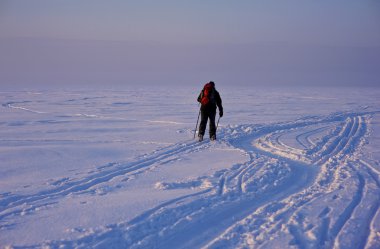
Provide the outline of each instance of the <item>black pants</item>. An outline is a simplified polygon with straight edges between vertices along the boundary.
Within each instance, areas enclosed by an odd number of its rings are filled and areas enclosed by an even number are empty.
[[[210,137],[214,136],[216,132],[215,118],[216,114],[216,107],[214,106],[202,106],[201,109],[201,121],[199,127],[199,135],[205,136],[204,135],[208,119],[210,120],[209,127],[209,131]]]

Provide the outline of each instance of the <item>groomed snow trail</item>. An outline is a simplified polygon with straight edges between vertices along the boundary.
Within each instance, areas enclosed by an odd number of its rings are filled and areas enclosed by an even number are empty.
[[[380,174],[377,162],[366,160],[363,149],[370,134],[370,121],[375,112],[348,112],[337,113],[322,117],[308,117],[290,122],[265,125],[242,125],[225,127],[219,131],[219,139],[215,144],[207,141],[199,143],[191,141],[177,144],[161,149],[134,162],[110,164],[83,178],[74,180],[63,180],[57,183],[55,188],[29,195],[3,197],[0,202],[0,220],[22,214],[52,201],[73,194],[78,195],[88,193],[101,184],[116,184],[132,175],[142,174],[187,154],[223,144],[240,150],[250,158],[244,163],[232,165],[229,169],[216,171],[212,174],[183,182],[157,182],[156,187],[166,191],[183,188],[196,188],[196,192],[173,199],[147,211],[132,220],[92,229],[76,239],[51,241],[30,247],[72,248],[287,248],[380,248]]]

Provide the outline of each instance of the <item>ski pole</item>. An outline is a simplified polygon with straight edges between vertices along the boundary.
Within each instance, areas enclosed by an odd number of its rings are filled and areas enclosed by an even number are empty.
[[[199,112],[196,125],[194,132],[194,138],[195,140],[196,131],[198,126],[199,118],[201,113],[201,109],[200,108]]]
[[[219,116],[217,123],[216,129],[215,132],[218,128],[219,121],[221,117]]]

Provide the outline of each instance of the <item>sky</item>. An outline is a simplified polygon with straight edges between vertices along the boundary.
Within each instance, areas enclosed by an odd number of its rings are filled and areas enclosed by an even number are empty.
[[[12,86],[115,85],[153,84],[172,85],[191,84],[213,80],[225,85],[236,84],[257,86],[264,85],[295,85],[380,86],[380,1],[376,0],[256,0],[229,1],[225,0],[162,1],[82,0],[36,0],[32,1],[14,0],[0,0],[0,64],[0,86]]]

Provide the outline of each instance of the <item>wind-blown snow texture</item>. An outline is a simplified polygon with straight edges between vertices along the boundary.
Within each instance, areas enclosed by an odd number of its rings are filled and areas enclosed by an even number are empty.
[[[19,248],[305,248],[380,248],[380,138],[380,116],[379,89],[330,89],[234,89],[220,88],[226,115],[221,119],[217,142],[204,141],[200,143],[192,139],[198,108],[195,100],[199,89],[138,89],[119,91],[81,91],[1,92],[0,141],[0,246]]]

